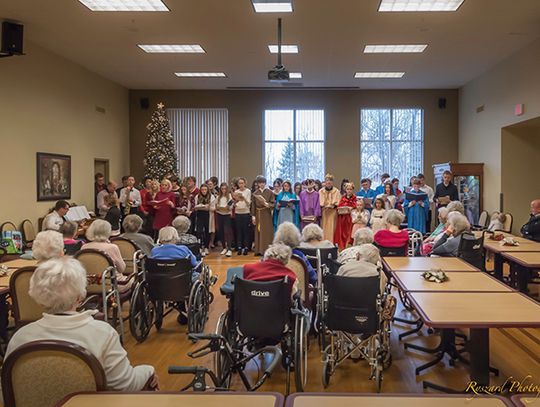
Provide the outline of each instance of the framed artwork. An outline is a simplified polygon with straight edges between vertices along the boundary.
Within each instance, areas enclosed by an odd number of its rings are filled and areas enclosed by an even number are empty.
[[[38,152],[36,165],[37,171],[37,201],[53,201],[71,198],[71,156],[58,154],[42,153]]]

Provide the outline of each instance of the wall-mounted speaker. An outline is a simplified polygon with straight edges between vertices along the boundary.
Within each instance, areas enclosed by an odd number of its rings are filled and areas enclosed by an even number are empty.
[[[23,55],[23,25],[4,21],[2,24],[2,35],[0,47],[0,53],[5,56],[19,55]]]
[[[145,97],[147,98],[141,98],[140,101],[140,105],[141,109],[145,110],[149,109],[150,105],[150,103],[149,98]]]
[[[447,99],[445,98],[439,98],[438,101],[438,105],[439,109],[445,109],[446,107]]]

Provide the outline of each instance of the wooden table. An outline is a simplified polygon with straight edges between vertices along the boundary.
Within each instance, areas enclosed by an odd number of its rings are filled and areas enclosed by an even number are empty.
[[[20,268],[24,267],[35,266],[38,262],[35,260],[29,260],[17,259],[1,263],[1,265],[5,265],[8,269],[8,275],[0,277],[0,295],[3,295],[9,293],[9,285],[11,276],[13,272]]]
[[[481,271],[461,259],[453,257],[383,257],[383,266],[388,272],[405,271],[428,271],[431,269],[440,269],[446,272],[448,271],[463,272],[478,272]]]
[[[533,270],[540,269],[540,252],[503,252],[501,254],[504,260],[505,260],[509,263],[511,280],[516,284],[518,289],[522,292],[528,292],[528,285],[530,277],[530,271]]]
[[[536,394],[529,394],[527,395],[521,394],[519,395],[515,395],[511,397],[511,400],[516,407],[539,407],[540,405],[540,397]]]
[[[166,407],[178,406],[189,407],[222,407],[226,406],[243,407],[251,407],[255,405],[258,407],[282,407],[284,400],[283,395],[276,393],[242,393],[238,392],[222,393],[174,393],[154,392],[124,393],[102,392],[103,393],[79,394],[69,396],[55,406],[76,407]]]
[[[478,396],[472,397],[468,395],[418,394],[393,394],[389,395],[381,394],[376,394],[318,393],[295,393],[287,398],[285,407],[356,407],[360,406],[373,407],[431,407],[435,405],[438,407],[512,407],[511,403],[508,400],[498,396]]]
[[[468,345],[470,356],[470,379],[481,385],[489,385],[489,328],[516,327],[540,327],[540,304],[517,292],[500,292],[496,293],[482,292],[412,292],[407,294],[415,308],[426,325],[446,331],[458,328],[470,328],[470,339]],[[425,381],[425,386],[436,387]]]
[[[438,283],[425,280],[422,276],[423,272],[401,271],[391,273],[401,289],[407,292],[427,291],[440,292],[458,291],[459,292],[512,292],[513,290],[505,284],[485,273],[446,272],[448,280],[443,283]]]

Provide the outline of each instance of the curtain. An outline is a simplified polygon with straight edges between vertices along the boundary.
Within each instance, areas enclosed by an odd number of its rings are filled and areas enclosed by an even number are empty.
[[[166,109],[169,119],[178,154],[178,162],[179,176],[183,177],[190,176],[195,176],[199,185],[212,176],[216,176],[220,182],[228,180],[229,157],[228,120],[228,109]]]

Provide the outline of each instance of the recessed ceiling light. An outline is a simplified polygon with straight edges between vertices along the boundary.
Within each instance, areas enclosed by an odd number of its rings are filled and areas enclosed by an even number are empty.
[[[289,78],[292,79],[302,79],[302,73],[298,72],[290,72],[289,74]]]
[[[297,45],[282,45],[281,48],[281,52],[284,54],[290,54],[296,53],[300,52]],[[268,47],[270,52],[273,54],[277,54],[278,52],[278,45],[269,45]]]
[[[383,12],[417,12],[450,11],[456,11],[465,0],[381,0],[381,2],[378,11]]]
[[[226,77],[225,73],[221,72],[175,72],[175,75],[179,77],[196,78],[226,78]]]
[[[137,45],[143,50],[148,53],[205,53],[205,50],[199,45],[141,45]]]
[[[162,0],[78,0],[92,11],[169,11],[169,10]]]
[[[403,77],[405,73],[403,72],[356,72],[354,78],[399,78]]]
[[[364,53],[422,53],[427,48],[427,44],[409,44],[407,45],[366,45],[364,49]]]
[[[262,13],[269,13],[288,12],[293,12],[292,0],[252,0],[252,2],[255,12]]]

